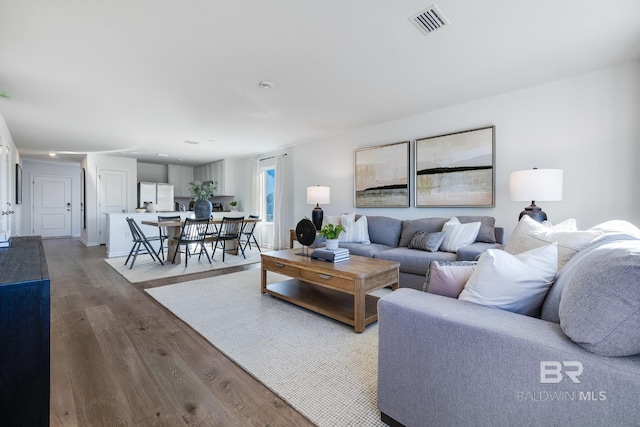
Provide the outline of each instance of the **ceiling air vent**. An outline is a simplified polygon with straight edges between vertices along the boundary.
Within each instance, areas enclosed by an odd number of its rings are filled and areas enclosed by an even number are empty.
[[[440,11],[435,4],[409,18],[409,19],[424,35],[428,34],[449,24],[449,22]]]

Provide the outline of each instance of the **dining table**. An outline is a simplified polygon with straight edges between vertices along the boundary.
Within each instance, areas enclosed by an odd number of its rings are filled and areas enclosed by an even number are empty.
[[[167,261],[171,261],[175,264],[181,262],[181,256],[178,250],[178,241],[180,237],[181,230],[184,223],[183,221],[171,220],[144,220],[140,223],[147,225],[158,227],[166,227],[167,231]],[[223,220],[222,218],[213,218],[209,220],[209,224],[212,224],[216,226],[222,224]],[[244,218],[244,224],[251,223],[261,222],[261,218]]]

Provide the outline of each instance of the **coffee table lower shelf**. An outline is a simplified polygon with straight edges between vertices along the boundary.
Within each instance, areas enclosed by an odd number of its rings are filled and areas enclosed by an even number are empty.
[[[266,293],[278,298],[352,326],[355,326],[354,311],[354,297],[353,295],[310,284],[297,279],[293,279],[266,285]],[[365,326],[377,321],[378,317],[377,312],[377,302],[379,298],[372,295],[365,295],[365,315],[364,324]]]

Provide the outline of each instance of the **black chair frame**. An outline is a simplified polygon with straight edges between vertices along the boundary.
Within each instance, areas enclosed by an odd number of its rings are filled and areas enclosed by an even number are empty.
[[[213,236],[214,241],[212,242],[213,248],[212,258],[214,256],[219,243],[222,243],[223,256],[222,260],[224,263],[226,250],[226,242],[235,240],[237,244],[236,249],[236,255],[238,255],[238,251],[241,251],[243,258],[246,258],[243,247],[240,242],[240,237],[244,227],[244,217],[223,217],[222,223],[218,229],[218,233]]]
[[[163,262],[150,244],[150,241],[160,240],[160,237],[155,237],[147,238],[144,233],[133,218],[126,218],[132,235],[133,245],[131,250],[125,262],[125,266],[133,254],[133,258],[130,267],[132,269],[139,254],[149,254],[154,261],[157,260],[164,266]]]
[[[184,245],[185,249],[183,253],[185,253],[185,267],[187,267],[189,257],[193,254],[198,253],[198,260],[200,260],[203,251],[211,265],[211,258],[205,246],[205,239],[208,231],[209,223],[209,218],[200,218],[194,219],[190,218],[186,218],[182,227],[180,235],[177,239],[177,246],[172,262],[175,262],[175,257],[179,250],[180,245]],[[195,249],[192,253],[189,246],[195,244]],[[198,245],[201,249],[197,252]]]
[[[159,223],[158,230],[159,228],[159,233],[160,247],[158,251],[158,255],[164,260],[164,243],[169,237],[167,233],[166,228]],[[181,217],[178,215],[174,216],[158,216],[157,218],[159,222],[164,221],[181,221]]]
[[[256,222],[245,222],[243,230],[241,234],[241,238],[240,243],[242,243],[242,238],[247,239],[244,240],[243,253],[248,246],[250,250],[252,249],[251,242],[252,241],[258,249],[261,254],[260,247],[255,237],[254,232],[256,227],[258,223]],[[248,219],[259,219],[259,216],[255,215],[249,215]]]

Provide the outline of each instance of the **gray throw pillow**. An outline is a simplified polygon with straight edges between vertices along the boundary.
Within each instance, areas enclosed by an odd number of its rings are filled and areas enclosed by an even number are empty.
[[[424,251],[435,252],[439,249],[443,241],[445,236],[445,232],[433,232],[418,231],[414,235],[409,243],[408,248],[412,249],[416,249]]]
[[[402,220],[402,229],[400,239],[398,246],[403,247],[408,247],[410,241],[416,232],[420,231],[431,232],[437,232],[442,231],[442,227],[448,220],[448,218],[441,218],[434,217],[430,218],[424,218],[412,220]]]
[[[571,278],[565,282],[559,306],[559,318],[561,328],[568,337],[587,350],[603,356],[627,356],[640,354],[640,240],[628,240],[603,244],[591,250],[578,260],[580,265],[576,265]]]

